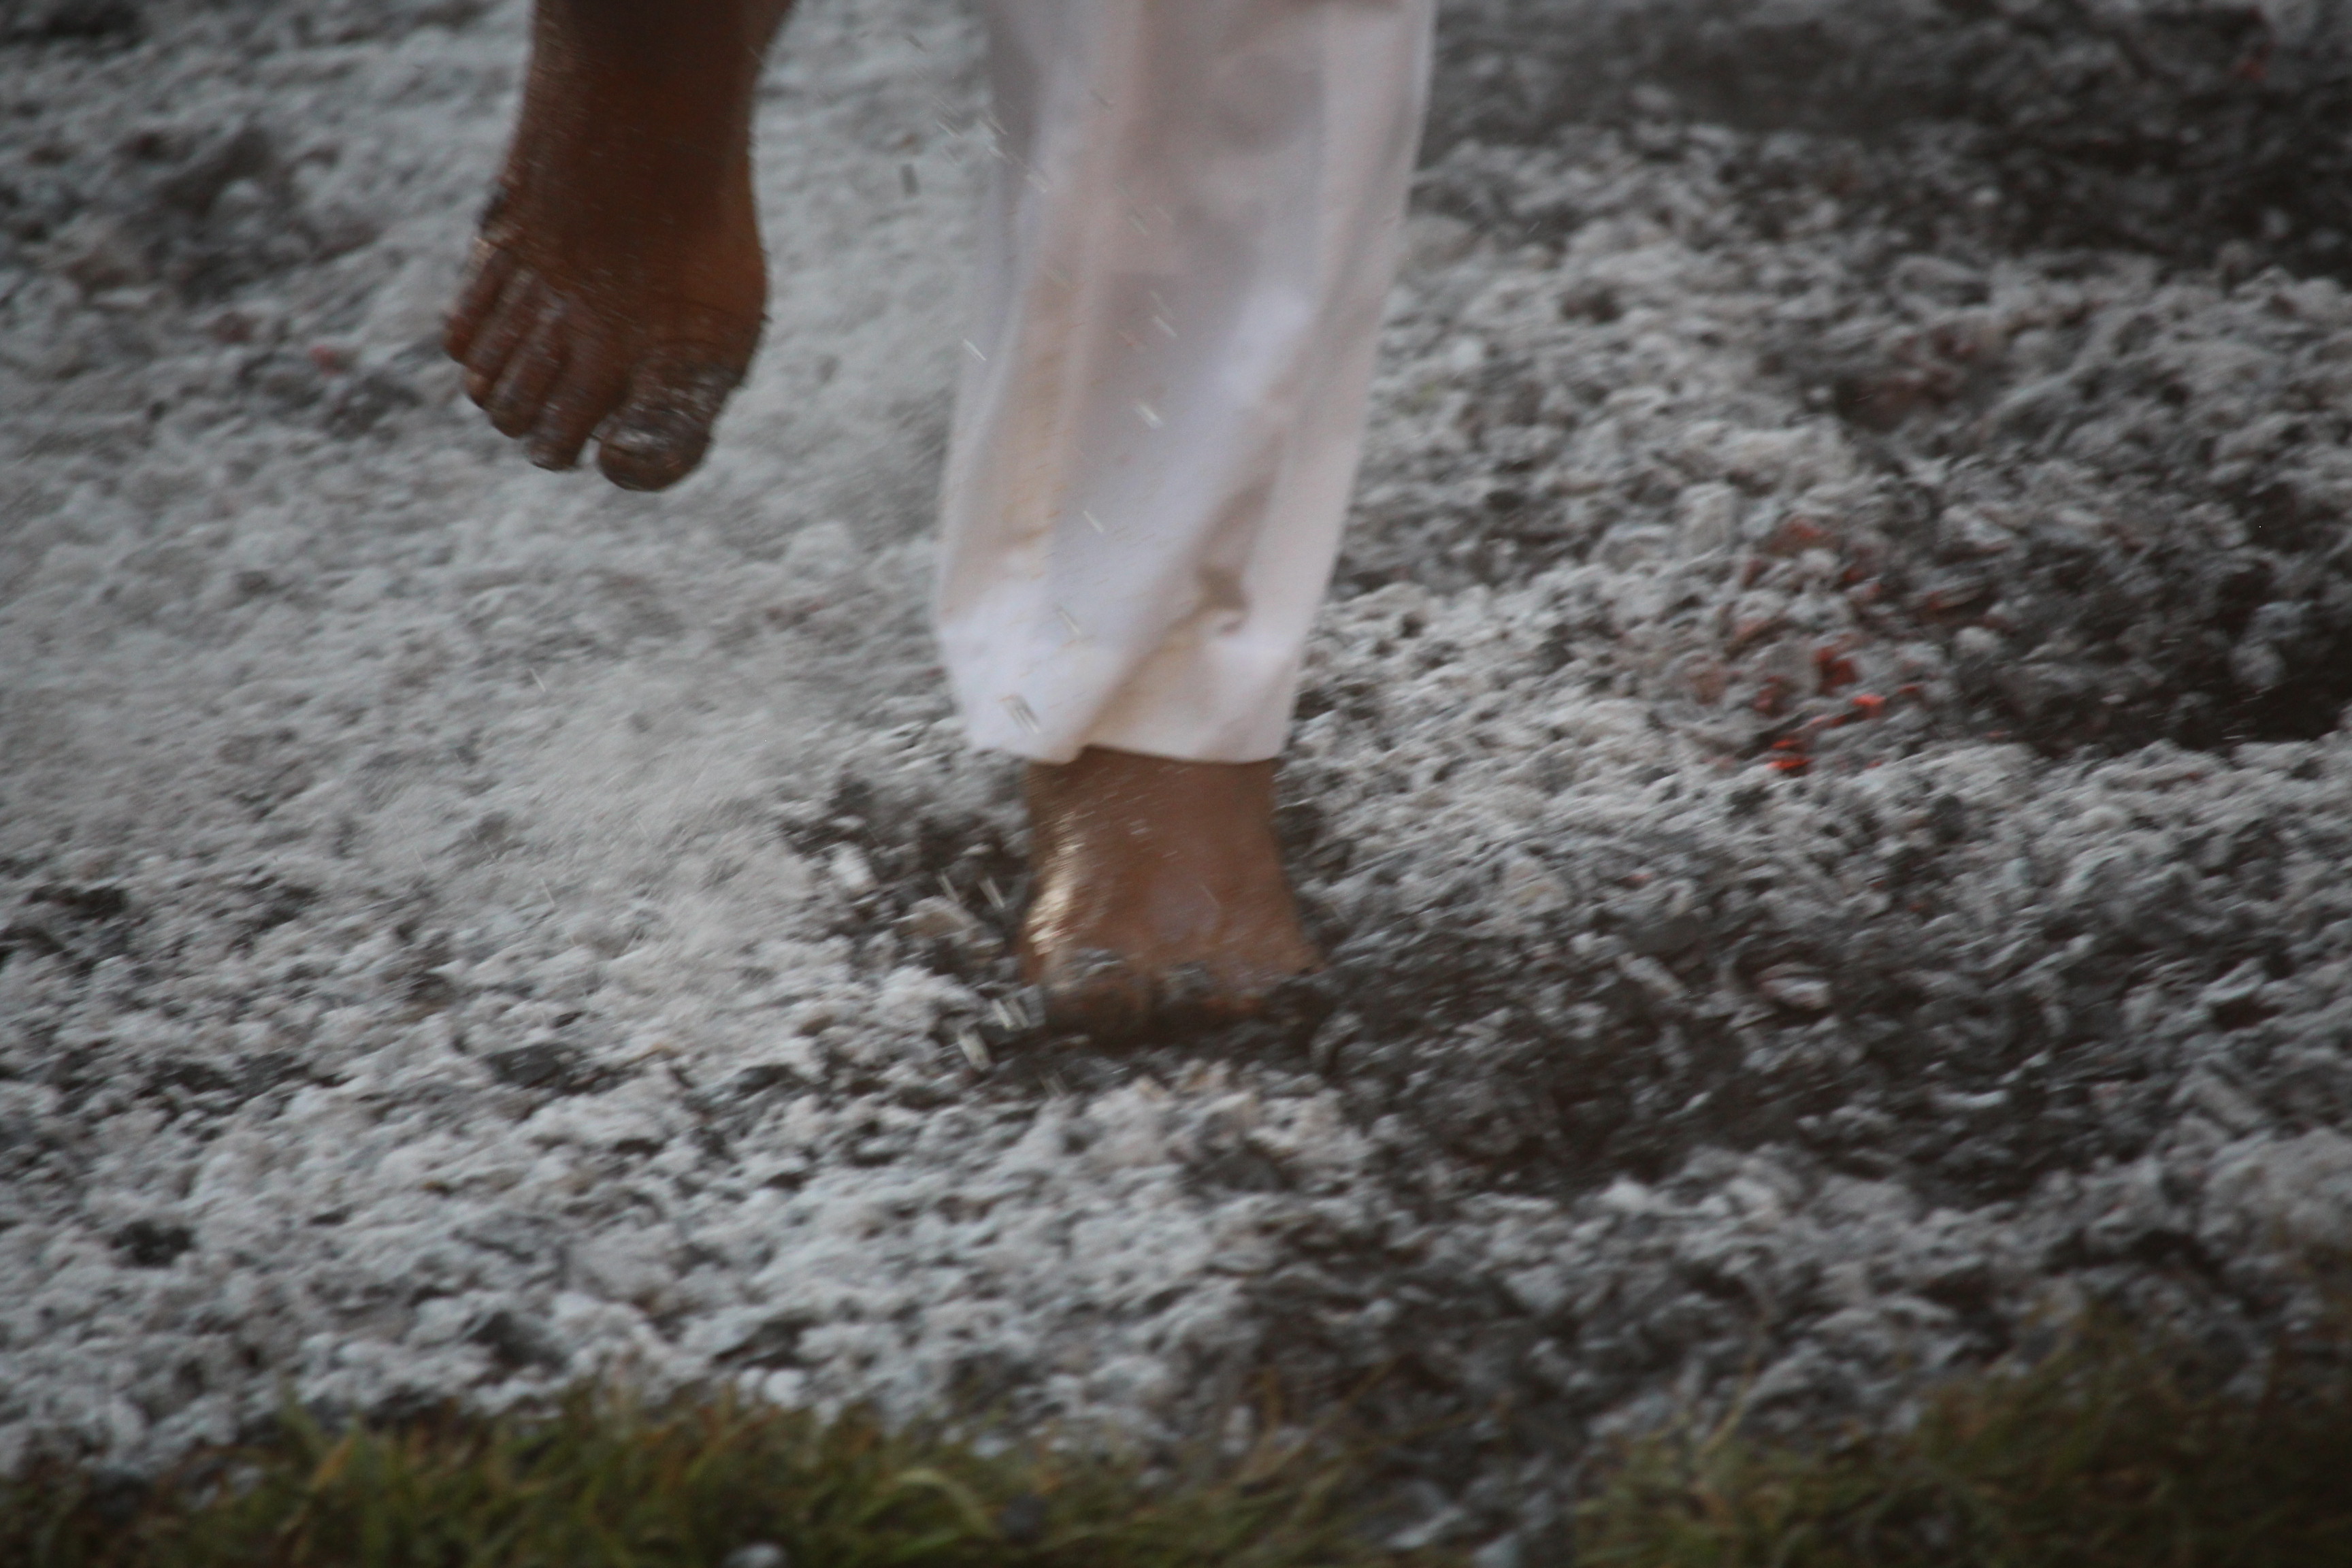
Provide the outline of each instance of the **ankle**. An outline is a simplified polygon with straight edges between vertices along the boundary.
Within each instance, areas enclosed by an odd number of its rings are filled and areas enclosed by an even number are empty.
[[[656,0],[539,0],[534,8],[530,87],[594,95],[595,111],[578,120],[631,127],[698,119],[716,119],[749,130],[750,108],[770,29],[761,19],[769,8],[741,0],[713,0],[685,7]]]

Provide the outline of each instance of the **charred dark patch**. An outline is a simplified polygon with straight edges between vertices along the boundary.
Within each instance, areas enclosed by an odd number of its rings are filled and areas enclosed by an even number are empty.
[[[16,954],[61,956],[84,973],[102,960],[129,953],[137,920],[127,890],[117,885],[98,883],[52,883],[37,887],[24,897],[17,909],[0,928],[0,967]]]
[[[195,1245],[194,1235],[185,1226],[147,1218],[132,1220],[110,1237],[119,1256],[131,1267],[144,1268],[166,1268]]]
[[[566,1096],[598,1092],[619,1080],[621,1074],[590,1061],[583,1052],[572,1047],[541,1042],[486,1053],[482,1059],[499,1080],[516,1088]]]

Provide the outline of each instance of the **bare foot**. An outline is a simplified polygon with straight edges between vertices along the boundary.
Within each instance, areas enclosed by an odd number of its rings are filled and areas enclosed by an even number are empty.
[[[466,388],[500,432],[522,439],[532,461],[551,469],[573,467],[586,440],[598,437],[602,470],[623,488],[655,490],[677,481],[700,461],[720,407],[749,365],[762,323],[767,286],[751,179],[750,127],[761,56],[790,0],[709,0],[680,6],[652,0],[538,0],[529,74],[519,124],[446,333],[447,351],[467,368]]]
[[[1223,1022],[1257,1013],[1276,986],[1320,964],[1300,926],[1272,827],[1275,763],[1188,763],[1093,747],[1067,765],[1032,764],[1025,780],[1033,837],[1034,893],[1022,932],[1023,970],[1045,993],[1051,1021],[1105,1037],[1131,1033],[1151,1022],[1180,1017]]]

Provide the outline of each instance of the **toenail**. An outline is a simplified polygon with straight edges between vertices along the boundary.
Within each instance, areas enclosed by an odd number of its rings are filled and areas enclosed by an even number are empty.
[[[1102,1042],[1139,1034],[1150,1020],[1152,1011],[1150,987],[1142,975],[1119,954],[1103,950],[1082,950],[1055,960],[1039,984],[1047,1025],[1056,1030],[1087,1034]]]
[[[525,449],[528,459],[536,467],[551,471],[568,471],[577,467],[578,448],[558,440],[535,438],[528,443]]]
[[[600,465],[614,482],[629,489],[659,489],[675,482],[697,466],[710,439],[712,425],[741,375],[724,365],[706,364],[661,375],[653,385],[624,405],[600,435]]]
[[[1182,1016],[1206,1011],[1220,999],[1221,987],[1208,965],[1199,962],[1189,962],[1171,967],[1160,980],[1158,998],[1160,1010],[1172,1016]]]

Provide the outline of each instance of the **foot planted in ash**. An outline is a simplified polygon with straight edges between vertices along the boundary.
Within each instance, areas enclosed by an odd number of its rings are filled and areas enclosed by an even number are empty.
[[[1230,1023],[1261,1015],[1286,984],[1320,967],[1284,874],[1273,826],[1275,763],[1216,763],[1175,761],[1091,747],[1068,764],[1032,764],[1025,784],[1032,831],[1033,895],[1020,937],[1023,972],[1045,995],[1048,1025],[1109,1041],[1167,1028]]]

